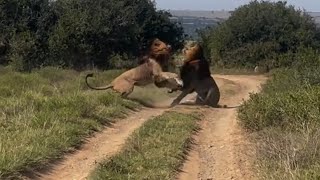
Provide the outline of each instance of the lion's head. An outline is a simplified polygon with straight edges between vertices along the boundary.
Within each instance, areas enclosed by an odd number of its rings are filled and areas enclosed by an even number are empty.
[[[183,56],[183,63],[181,67],[180,68],[180,76],[183,81],[184,86],[182,87],[184,88],[188,88],[191,82],[196,78],[197,80],[201,80],[206,78],[211,77],[209,62],[205,59],[203,54],[203,50],[200,44],[196,42],[192,41],[190,41],[186,43],[184,48],[182,52]]]
[[[184,63],[187,62],[194,60],[201,59],[205,58],[204,57],[203,52],[203,50],[200,44],[196,42],[192,41],[188,41],[190,42],[187,42],[183,50],[182,51],[184,58]]]
[[[167,44],[160,40],[161,39],[156,38],[151,42],[150,47],[148,53],[148,55],[143,58],[152,58],[154,59],[160,64],[164,71],[166,71],[168,70],[170,55],[172,49],[170,45]]]
[[[160,39],[157,38],[153,40],[150,46],[149,53],[149,55],[156,59],[158,56],[165,55],[169,55],[171,51],[172,50],[170,45],[167,44],[160,40]]]

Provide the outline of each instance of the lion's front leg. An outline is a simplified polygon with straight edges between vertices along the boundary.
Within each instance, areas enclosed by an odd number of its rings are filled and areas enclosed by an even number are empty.
[[[179,90],[183,87],[183,81],[179,78],[177,74],[169,72],[163,72],[158,75],[156,75],[152,78],[154,78],[154,84],[159,88],[166,88],[171,89],[167,92],[173,92]]]
[[[190,88],[183,90],[181,94],[175,99],[173,101],[170,106],[171,107],[172,107],[180,103],[183,98],[194,91],[194,89],[195,88],[191,87]]]

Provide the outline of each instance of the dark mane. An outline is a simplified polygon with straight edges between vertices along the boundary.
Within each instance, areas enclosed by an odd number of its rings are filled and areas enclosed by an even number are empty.
[[[211,77],[210,66],[209,62],[205,58],[203,54],[203,49],[201,45],[199,45],[199,52],[197,58],[199,59],[193,59],[190,61],[184,63],[180,69],[180,76],[183,82],[184,86],[185,87],[189,87],[190,83],[194,80],[201,80]],[[192,62],[196,60],[198,60],[196,63]]]

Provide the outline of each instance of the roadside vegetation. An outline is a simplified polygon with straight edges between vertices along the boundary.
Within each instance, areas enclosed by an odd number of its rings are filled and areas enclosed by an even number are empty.
[[[251,133],[252,141],[256,144],[257,154],[257,173],[261,179],[320,179],[320,143],[319,139],[320,133],[320,77],[319,28],[309,15],[283,2],[254,1],[236,9],[230,18],[217,27],[201,31],[202,42],[205,48],[207,57],[211,57],[216,67],[231,68],[248,68],[253,69],[256,65],[267,66],[272,69],[271,76],[259,94],[251,94],[249,99],[238,110],[241,125]]]
[[[114,122],[116,118],[123,118],[129,110],[138,110],[139,105],[131,101],[125,100],[113,93],[104,91],[104,92],[87,91],[84,81],[83,74],[72,70],[63,70],[49,67],[26,74],[12,71],[7,68],[1,68],[0,73],[0,140],[0,179],[10,176],[18,176],[20,172],[30,168],[37,168],[46,164],[51,160],[61,157],[62,153],[71,150],[79,145],[85,137],[109,124]],[[114,71],[100,73],[105,79],[100,78],[97,82],[109,81],[120,72]]]
[[[239,117],[243,126],[253,133],[254,140],[257,144],[258,171],[263,179],[318,179],[320,176],[320,146],[319,142],[320,132],[320,98],[320,73],[319,69],[320,65],[320,54],[313,51],[308,51],[297,55],[300,61],[311,61],[313,65],[309,66],[304,65],[289,69],[280,69],[274,72],[271,79],[265,84],[261,93],[251,95],[249,100],[239,109]]]
[[[112,157],[99,165],[99,167],[94,171],[90,177],[90,179],[147,179],[153,180],[164,179],[173,179],[186,158],[186,154],[192,142],[192,136],[197,130],[199,128],[197,123],[201,116],[199,113],[186,114],[170,111],[159,116],[149,120],[140,128],[134,132],[132,136],[127,141],[123,150],[118,154]]]
[[[140,104],[124,99],[110,90],[104,91],[95,91],[89,90],[84,81],[85,72],[80,73],[73,70],[65,70],[53,67],[48,67],[28,73],[15,72],[8,68],[0,67],[0,108],[0,178],[12,176],[19,176],[19,172],[29,169],[41,167],[47,164],[51,161],[62,156],[64,152],[69,151],[79,146],[84,138],[88,136],[95,131],[101,130],[104,126],[115,122],[115,119],[124,118],[130,110],[139,110]],[[162,101],[171,98],[167,95],[166,90],[156,88],[151,86],[144,89],[141,88],[134,91],[132,95],[141,100],[151,103]],[[96,75],[92,82],[93,84],[100,85],[109,83],[115,77],[120,74],[123,70],[112,70],[103,72],[95,71]],[[146,93],[151,90],[153,93]]]
[[[35,1],[23,0],[0,0],[0,162],[0,179],[10,177],[15,178],[23,171],[38,168],[63,155],[63,153],[79,146],[84,138],[96,131],[113,122],[118,118],[123,118],[129,110],[138,110],[140,106],[138,103],[121,98],[110,90],[104,91],[92,91],[87,88],[84,81],[84,77],[88,72],[88,68],[97,73],[91,81],[96,85],[105,85],[125,70],[136,65],[140,56],[145,55],[149,42],[154,38],[158,38],[172,45],[173,49],[180,49],[184,36],[183,30],[179,24],[169,21],[170,13],[156,10],[154,2],[147,0],[58,0],[54,1],[48,0]],[[152,86],[144,88],[136,88],[132,96],[151,103],[165,100],[169,97],[164,89],[159,89]]]
[[[223,22],[218,26],[210,28],[200,31],[200,36],[207,56],[215,66],[227,68],[249,68],[253,69],[256,65],[264,66],[268,65],[270,69],[274,68],[289,67],[294,63],[291,58],[299,49],[308,47],[318,49],[320,44],[320,31],[310,15],[300,10],[295,9],[293,6],[289,6],[284,2],[252,1],[251,3],[241,6],[233,11],[229,19]]]
[[[35,68],[40,68],[46,66],[57,66],[82,70],[88,68],[125,68],[134,66],[136,62],[136,58],[144,55],[146,49],[149,41],[154,38],[158,38],[172,45],[173,49],[179,49],[182,45],[184,35],[182,27],[176,23],[170,22],[169,18],[171,14],[165,11],[157,11],[153,2],[148,0],[97,0],[93,1],[89,0],[42,0],[38,1],[22,0],[0,0],[0,65],[11,65],[15,70],[22,71],[29,71]]]

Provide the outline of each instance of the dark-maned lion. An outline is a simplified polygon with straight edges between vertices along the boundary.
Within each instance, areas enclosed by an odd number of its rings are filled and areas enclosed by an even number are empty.
[[[93,76],[93,74],[88,74],[86,77],[86,84],[92,89],[99,90],[103,90],[111,88],[115,91],[121,94],[122,97],[127,97],[133,90],[135,86],[144,86],[153,83],[155,83],[156,86],[158,82],[161,85],[158,87],[166,87],[174,89],[182,87],[182,83],[176,74],[173,73],[163,72],[161,65],[164,62],[169,62],[165,59],[170,57],[171,47],[158,39],[154,39],[151,45],[149,53],[147,58],[144,59],[144,62],[137,67],[129,70],[125,72],[113,80],[109,85],[101,87],[95,87],[91,86],[88,82],[88,78]]]
[[[212,78],[208,61],[204,58],[203,53],[202,47],[197,43],[192,42],[187,44],[183,50],[184,60],[183,64],[180,70],[180,77],[183,82],[183,86],[180,90],[182,91],[180,95],[172,102],[171,106],[174,106],[180,103],[181,100],[187,95],[193,92],[197,92],[196,104],[200,104],[207,105],[214,107],[218,107],[218,103],[220,99],[220,92],[218,87],[214,79]]]

